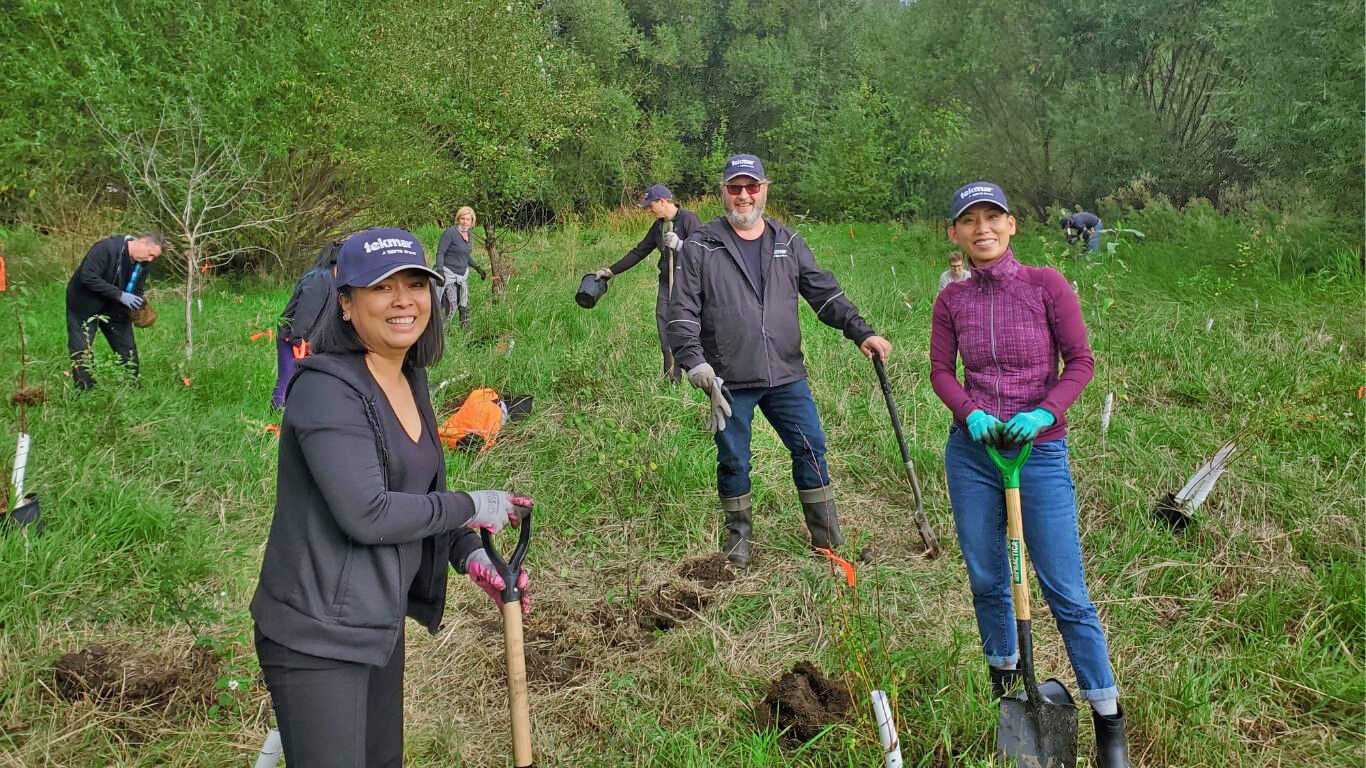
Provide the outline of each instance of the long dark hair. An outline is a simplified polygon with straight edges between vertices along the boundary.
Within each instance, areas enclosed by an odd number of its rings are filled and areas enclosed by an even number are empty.
[[[311,335],[310,341],[317,353],[362,353],[367,351],[351,323],[342,319],[342,311],[339,300],[340,295],[351,296],[352,288],[344,285],[331,292],[318,324]],[[407,351],[405,358],[407,364],[420,368],[427,368],[438,363],[444,352],[445,334],[438,313],[439,301],[435,282],[429,279],[428,284],[431,300],[431,310],[427,326],[418,339]]]

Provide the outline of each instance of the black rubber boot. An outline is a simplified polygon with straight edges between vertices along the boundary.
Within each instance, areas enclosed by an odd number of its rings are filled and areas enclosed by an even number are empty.
[[[989,667],[993,699],[999,699],[1022,686],[1020,669],[1004,669],[993,667]]]
[[[469,311],[468,307],[462,306],[458,309],[460,325],[462,329],[467,329],[469,325]]]
[[[750,493],[746,493],[737,497],[721,497],[727,536],[722,550],[730,562],[738,567],[746,567],[749,563],[751,555],[751,543],[752,523],[751,514],[752,506]]]
[[[821,488],[803,490],[799,488],[799,496],[802,505],[805,522],[811,535],[811,547],[816,548],[835,549],[845,543],[840,531],[840,527],[835,505],[832,486],[827,485]]]
[[[1121,707],[1115,716],[1103,716],[1093,710],[1092,715],[1096,741],[1096,768],[1128,768],[1130,764],[1128,754],[1123,711]]]

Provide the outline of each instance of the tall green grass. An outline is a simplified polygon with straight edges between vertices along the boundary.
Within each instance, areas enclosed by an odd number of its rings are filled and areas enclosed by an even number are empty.
[[[825,562],[808,556],[785,449],[766,425],[754,435],[757,562],[740,580],[708,592],[711,602],[674,630],[619,645],[590,616],[601,604],[629,616],[632,602],[663,584],[680,584],[678,560],[715,551],[719,534],[712,444],[699,394],[663,383],[652,315],[654,276],[650,263],[617,278],[599,307],[585,312],[571,301],[580,275],[619,259],[649,224],[639,213],[528,235],[506,295],[492,305],[485,283],[473,281],[473,327],[451,333],[448,355],[432,372],[440,404],[479,385],[536,397],[533,417],[509,426],[494,450],[447,455],[454,488],[511,487],[537,496],[537,530],[530,559],[536,608],[527,625],[536,649],[590,660],[566,683],[532,682],[534,740],[542,764],[574,766],[868,766],[881,764],[865,690],[854,689],[857,717],[796,750],[754,727],[752,704],[799,658],[857,686],[851,643],[872,648],[896,698],[903,753],[911,766],[988,765],[995,722],[943,483],[942,448],[949,417],[929,388],[926,349],[934,288],[949,248],[934,227],[854,223],[804,227],[805,235],[872,324],[896,345],[890,372],[931,520],[948,551],[935,562],[921,559],[898,453],[872,369],[849,342],[801,309],[812,387],[829,437],[831,469],[847,534],[874,555],[860,570],[860,620]],[[1024,262],[1057,266],[1078,286],[1097,359],[1097,377],[1068,415],[1090,586],[1108,633],[1138,766],[1348,766],[1362,763],[1364,618],[1362,555],[1363,337],[1362,272],[1347,254],[1307,272],[1288,269],[1270,250],[1294,251],[1299,233],[1265,235],[1218,216],[1175,220],[1095,261],[1075,260],[1049,228],[1025,228],[1015,243]],[[42,494],[46,536],[0,538],[0,765],[242,766],[264,735],[265,689],[252,682],[230,694],[231,707],[171,714],[55,698],[50,668],[55,656],[98,641],[170,660],[198,639],[214,647],[223,678],[254,679],[247,610],[274,501],[273,348],[248,336],[273,324],[291,285],[212,283],[196,316],[196,357],[187,363],[175,286],[153,289],[162,319],[139,337],[144,373],[140,388],[102,364],[98,389],[77,397],[66,380],[61,281],[45,282],[0,300],[21,302],[29,323],[30,377],[47,389],[47,402],[28,413],[34,440],[28,485]],[[498,631],[482,593],[456,584],[441,637],[409,628],[408,765],[509,765]],[[1152,523],[1148,508],[1235,434],[1240,457],[1183,536]],[[1051,621],[1037,621],[1040,666],[1073,681]],[[17,381],[16,333],[0,333],[0,382]],[[1099,435],[1099,410],[1108,391],[1117,403],[1110,433]],[[418,230],[434,247],[438,229]]]

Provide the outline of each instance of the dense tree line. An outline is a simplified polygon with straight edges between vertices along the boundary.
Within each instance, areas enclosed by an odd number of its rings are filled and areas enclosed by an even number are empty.
[[[1141,188],[1180,203],[1195,196],[1314,205],[1360,213],[1363,185],[1363,14],[1360,2],[1233,0],[915,0],[541,0],[211,0],[189,4],[160,0],[27,0],[13,4],[0,21],[0,75],[8,105],[0,114],[0,223],[46,223],[74,205],[130,205],[148,192],[122,146],[154,147],[169,168],[188,151],[177,136],[199,135],[206,150],[227,146],[235,174],[255,185],[240,210],[243,220],[270,220],[273,213],[307,211],[258,232],[278,254],[306,247],[360,217],[412,223],[446,220],[454,204],[472,203],[490,225],[513,226],[624,203],[652,180],[667,180],[682,195],[708,192],[721,157],[740,149],[761,154],[781,186],[784,209],[829,218],[935,215],[946,192],[969,175],[997,178],[1040,216],[1053,204],[1088,206],[1118,190]]]

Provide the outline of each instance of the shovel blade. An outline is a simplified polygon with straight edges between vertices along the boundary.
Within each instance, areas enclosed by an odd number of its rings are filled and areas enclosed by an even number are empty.
[[[1041,699],[1032,702],[1022,690],[1002,698],[998,725],[997,756],[1003,760],[1010,760],[1021,768],[1076,768],[1077,709],[1065,687],[1055,678],[1037,686]]]

